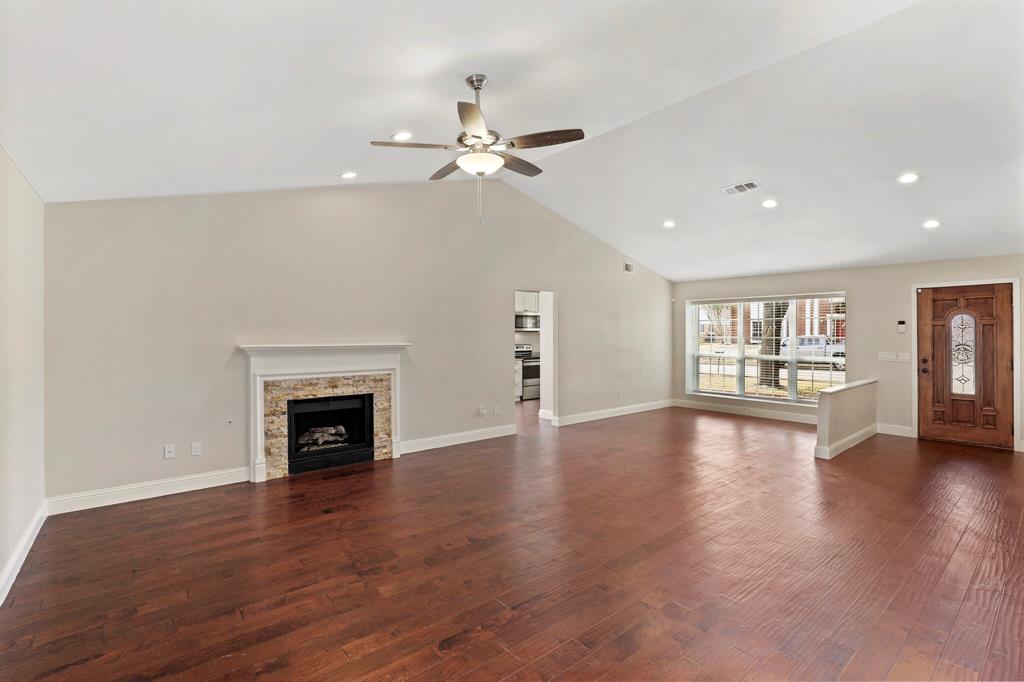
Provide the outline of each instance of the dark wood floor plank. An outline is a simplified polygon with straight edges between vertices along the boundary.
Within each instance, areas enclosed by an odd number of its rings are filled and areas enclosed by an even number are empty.
[[[672,408],[557,429],[537,421],[535,401],[518,409],[519,435],[253,485],[240,484],[51,517],[46,521],[0,613],[0,679],[414,679],[418,680],[765,679],[1024,679],[1020,640],[1024,633],[1024,461],[1022,455],[877,435],[829,462],[813,460],[814,432],[808,426]]]

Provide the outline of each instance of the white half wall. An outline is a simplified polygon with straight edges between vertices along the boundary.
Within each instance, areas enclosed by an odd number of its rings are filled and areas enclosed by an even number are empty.
[[[0,604],[5,597],[46,515],[44,488],[44,360],[43,349],[44,327],[44,277],[43,272],[44,204],[4,150],[0,147]]]
[[[448,181],[392,186],[360,186],[221,195],[51,204],[46,207],[47,494],[52,497],[247,466],[248,402],[246,357],[235,348],[241,343],[354,343],[398,339],[412,344],[402,363],[402,438],[413,450],[461,437],[507,433],[514,422],[514,400],[510,386],[513,345],[511,291],[525,283],[558,294],[559,411],[569,415],[671,399],[671,283],[639,265],[634,273],[622,272],[624,255],[502,182],[484,181],[482,224],[476,224],[476,183]],[[163,460],[162,444],[176,443],[177,458]],[[202,441],[202,456],[190,457],[190,442]]]
[[[817,458],[830,459],[877,433],[877,382],[871,378],[825,389],[819,393],[817,424],[817,439],[814,454]]]

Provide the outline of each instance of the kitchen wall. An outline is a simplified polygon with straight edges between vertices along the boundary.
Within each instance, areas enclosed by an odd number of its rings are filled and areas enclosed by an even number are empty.
[[[912,287],[919,284],[981,280],[1004,277],[1024,278],[1024,255],[984,258],[916,263],[879,267],[816,271],[753,277],[681,282],[673,285],[674,331],[674,384],[676,397],[702,406],[735,407],[740,403],[734,399],[686,395],[684,382],[686,325],[685,300],[845,291],[847,295],[847,380],[878,378],[878,422],[907,429],[912,426],[913,380],[916,363],[881,362],[876,358],[879,351],[909,352],[913,355],[909,325],[915,324],[911,317]],[[796,416],[813,416],[814,409],[785,404],[759,402],[743,404],[762,410]],[[897,333],[897,320],[906,320],[909,328],[905,334]],[[1024,384],[1024,371],[1019,371],[1022,388]]]
[[[515,344],[532,344],[535,353],[540,351],[539,332],[515,332]],[[510,320],[514,319],[510,315]]]
[[[4,150],[0,146],[0,603],[44,514],[44,387],[43,248],[44,204]]]
[[[513,291],[524,284],[559,292],[559,413],[566,415],[672,398],[671,283],[639,265],[632,275],[622,272],[623,255],[502,182],[484,182],[484,224],[477,225],[473,181],[316,189],[224,195],[49,204],[46,217],[46,387],[47,491],[49,496],[247,465],[247,365],[238,343],[412,342],[402,366],[402,439],[415,439],[513,423],[512,366]],[[163,460],[162,443],[177,443],[178,458]],[[202,440],[203,455],[191,458],[187,445]],[[489,409],[486,417],[476,416],[478,405]]]

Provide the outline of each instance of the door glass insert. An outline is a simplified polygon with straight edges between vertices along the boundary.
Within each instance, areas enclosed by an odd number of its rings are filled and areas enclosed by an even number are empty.
[[[975,349],[975,320],[973,316],[968,314],[957,314],[951,320],[951,392],[960,395],[972,395],[976,394],[975,379]]]

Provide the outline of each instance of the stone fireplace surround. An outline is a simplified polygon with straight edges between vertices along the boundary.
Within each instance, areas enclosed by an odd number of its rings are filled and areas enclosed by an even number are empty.
[[[337,344],[243,345],[239,348],[249,355],[250,381],[250,481],[257,482],[287,475],[287,400],[374,392],[374,459],[399,457],[394,446],[399,441],[400,367],[402,354],[412,344],[404,343],[365,343],[361,344]]]

